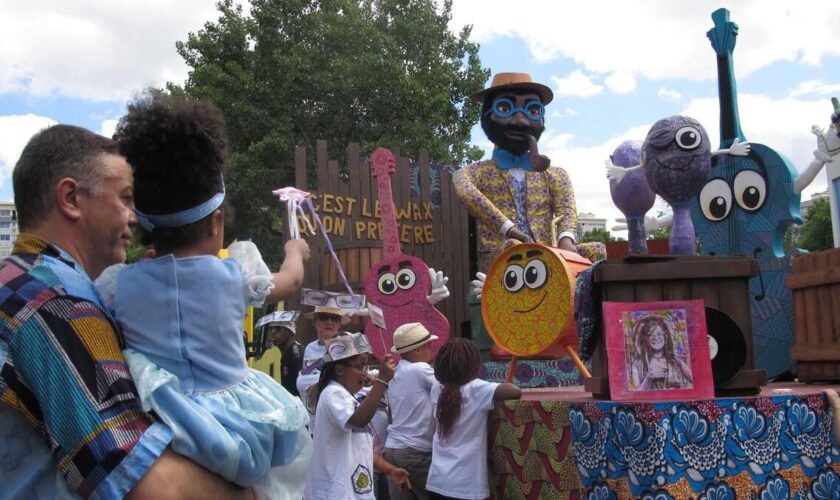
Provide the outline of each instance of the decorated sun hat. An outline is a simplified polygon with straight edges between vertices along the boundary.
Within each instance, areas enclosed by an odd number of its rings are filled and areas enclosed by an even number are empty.
[[[323,358],[325,363],[329,363],[353,357],[360,354],[371,353],[372,349],[363,333],[345,333],[328,340],[324,343],[326,351]]]
[[[414,322],[401,325],[394,331],[392,352],[397,353],[404,353],[422,346],[439,338],[438,336],[431,334],[420,322]]]
[[[296,311],[276,311],[260,318],[255,326],[258,328],[264,326],[279,326],[288,329],[294,334],[296,334],[296,319],[299,313]]]
[[[351,320],[350,316],[346,310],[341,308],[329,306],[316,306],[313,311],[306,313],[305,316],[310,319],[314,319],[315,314],[329,314],[339,316],[341,317],[341,324],[343,325],[349,323]]]
[[[496,74],[492,79],[490,87],[470,95],[470,99],[477,102],[483,102],[484,98],[492,92],[508,88],[522,88],[530,90],[538,94],[545,106],[553,100],[553,91],[547,86],[533,81],[531,75],[526,73],[505,72]]]

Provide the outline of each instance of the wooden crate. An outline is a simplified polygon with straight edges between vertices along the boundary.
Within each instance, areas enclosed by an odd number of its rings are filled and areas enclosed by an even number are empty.
[[[767,384],[764,370],[754,370],[754,362],[749,291],[749,279],[758,273],[758,266],[754,259],[740,256],[682,256],[644,255],[606,261],[596,268],[594,278],[596,284],[600,284],[603,301],[620,302],[636,302],[703,299],[707,308],[717,309],[733,319],[744,336],[747,352],[745,365],[736,377],[723,386],[714,388],[716,395],[739,395],[756,394],[762,385]],[[592,377],[584,381],[586,390],[599,398],[610,398],[607,358],[602,327],[598,345],[592,355]]]
[[[793,259],[791,272],[786,282],[787,286],[792,290],[794,305],[794,327],[795,342],[792,351],[792,358],[797,364],[798,379],[805,382],[824,381],[840,381],[840,248],[823,251],[796,255]]]

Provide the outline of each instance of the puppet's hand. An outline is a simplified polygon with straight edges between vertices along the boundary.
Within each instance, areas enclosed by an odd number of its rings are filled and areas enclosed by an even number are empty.
[[[827,134],[823,129],[816,125],[812,126],[811,132],[817,136],[817,150],[814,151],[815,158],[825,163],[831,162],[836,155],[840,152],[840,136],[838,135],[836,127],[832,123]]]
[[[451,295],[446,285],[448,278],[443,275],[442,271],[436,271],[432,268],[429,268],[429,273],[431,280],[431,290],[430,294],[427,298],[428,301],[432,306]]]
[[[486,278],[486,274],[477,271],[476,275],[476,279],[471,281],[471,291],[476,295],[479,300],[482,294],[484,285]]]
[[[531,237],[526,234],[521,230],[515,226],[513,226],[507,231],[506,236],[508,238],[517,240],[524,243],[532,243],[535,241]]]
[[[623,179],[629,170],[624,168],[615,166],[613,162],[611,156],[605,161],[606,175],[610,181],[614,181],[619,184]]]
[[[733,143],[730,147],[728,151],[729,155],[740,156],[746,156],[750,153],[751,146],[749,142],[740,142],[738,138],[736,138]]]
[[[673,213],[666,213],[665,215],[658,217],[651,215],[645,215],[644,220],[646,234],[654,231],[668,226],[672,221],[673,217]],[[611,227],[611,230],[618,231],[627,230],[626,219],[624,218],[616,218],[616,221],[620,223]]]

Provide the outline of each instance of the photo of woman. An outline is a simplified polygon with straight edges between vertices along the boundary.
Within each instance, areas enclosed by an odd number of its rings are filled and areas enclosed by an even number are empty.
[[[630,335],[628,349],[630,373],[628,379],[628,391],[642,391],[666,389],[685,389],[693,387],[691,365],[685,328],[681,331],[673,331],[681,325],[685,327],[685,321],[673,320],[674,316],[679,316],[679,310],[650,312],[636,320],[631,332],[628,327],[625,334]],[[666,320],[667,316],[671,321]]]

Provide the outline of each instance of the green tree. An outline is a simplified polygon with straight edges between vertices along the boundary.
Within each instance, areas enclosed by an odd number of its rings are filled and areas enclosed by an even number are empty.
[[[612,236],[611,236],[610,232],[604,229],[594,229],[585,233],[584,233],[579,242],[579,243],[594,242],[605,242],[618,241],[618,239]]]
[[[826,197],[815,200],[808,211],[803,224],[799,231],[799,246],[809,251],[815,251],[833,248],[833,237],[829,201]]]
[[[481,67],[477,44],[469,41],[471,27],[464,27],[457,36],[448,30],[452,0],[439,4],[433,0],[252,0],[249,14],[231,0],[219,2],[220,17],[176,46],[191,70],[184,86],[169,84],[168,91],[213,100],[224,112],[231,141],[233,167],[227,176],[229,204],[235,214],[227,229],[229,236],[254,239],[271,265],[280,260],[278,204],[269,190],[294,183],[293,147],[306,146],[313,152],[316,139],[328,139],[331,156],[344,164],[347,142],[360,142],[365,153],[380,145],[398,147],[410,157],[425,148],[432,160],[451,164],[479,158],[482,152],[469,144],[471,127],[479,120],[480,107],[465,98],[482,87],[490,72]]]

